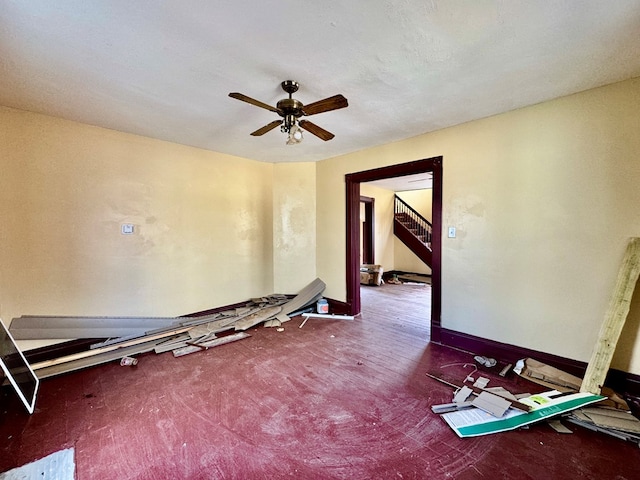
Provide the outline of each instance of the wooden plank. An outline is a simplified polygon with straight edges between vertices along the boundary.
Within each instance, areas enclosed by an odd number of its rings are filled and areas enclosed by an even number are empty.
[[[580,391],[595,394],[599,394],[606,378],[620,334],[625,323],[630,307],[631,300],[640,274],[640,238],[634,237],[629,242],[618,276],[614,291],[592,355],[587,367]]]
[[[50,366],[37,369],[36,374],[40,380],[42,379],[78,370],[103,364],[112,361],[121,359],[122,357],[135,355],[152,351],[157,344],[162,340],[156,339],[151,341],[125,347],[95,355],[79,358]]]
[[[513,401],[507,398],[507,400],[512,402],[511,407],[527,412],[532,411],[532,407],[526,404],[522,403],[518,401]],[[457,389],[461,389],[462,387],[455,384],[447,381],[437,376],[427,373],[425,375],[433,379]],[[471,386],[470,389],[477,395],[486,390],[479,388]],[[493,392],[488,392],[503,398],[506,398],[499,393]]]
[[[161,333],[151,336],[147,336],[131,340],[118,344],[86,351],[37,363],[32,365],[32,369],[36,371],[40,369],[53,366],[80,359],[98,355],[103,353],[120,350],[127,347],[147,343],[167,337],[188,331],[191,327],[181,327],[173,330]]]
[[[245,330],[254,326],[279,314],[282,310],[282,306],[272,306],[270,307],[266,307],[255,313],[247,316],[238,321],[233,324],[236,331],[237,330]]]
[[[184,347],[176,349],[173,352],[174,357],[178,357],[204,350],[209,348],[218,346],[229,343],[249,337],[251,335],[243,331],[211,340],[206,341],[195,344],[190,344]]]
[[[287,314],[297,311],[320,298],[326,286],[324,282],[318,278],[317,278],[304,288],[291,300],[284,305],[282,309],[282,313]]]

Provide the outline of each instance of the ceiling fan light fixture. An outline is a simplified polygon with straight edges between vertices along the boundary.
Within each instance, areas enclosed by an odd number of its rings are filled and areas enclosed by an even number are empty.
[[[288,137],[286,143],[288,145],[294,145],[302,142],[303,138],[303,134],[296,121],[290,129],[289,128]]]

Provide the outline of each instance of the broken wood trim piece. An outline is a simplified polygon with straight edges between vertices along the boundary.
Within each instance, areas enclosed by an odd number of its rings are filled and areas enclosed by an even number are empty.
[[[513,401],[508,398],[505,399],[512,402],[511,406],[516,409],[526,412],[530,412],[534,408],[530,406],[519,401]],[[445,384],[456,389],[461,389],[462,387],[455,384],[449,382],[441,378],[426,372],[426,376]],[[484,391],[483,389],[471,386],[470,388],[475,394],[479,394]],[[496,393],[488,392],[503,398],[506,398],[499,394],[501,393]]]
[[[189,330],[190,327],[181,327],[169,331],[157,334],[153,336],[142,337],[118,344],[97,349],[89,350],[82,352],[37,363],[32,365],[32,369],[35,371],[48,367],[61,364],[72,361],[93,356],[112,351],[120,350],[126,347],[137,345],[163,339],[163,338],[183,333]]]
[[[162,339],[157,339],[151,341],[125,347],[86,357],[80,358],[62,363],[40,368],[36,370],[36,375],[41,379],[48,378],[53,376],[67,373],[82,369],[99,365],[120,359],[126,356],[131,356],[153,351],[154,348]]]
[[[207,341],[202,342],[195,344],[190,343],[184,347],[176,349],[173,352],[174,357],[179,357],[218,346],[229,343],[249,337],[250,337],[250,334],[243,332],[239,332],[233,334]]]
[[[606,378],[616,346],[630,309],[630,303],[640,275],[640,238],[636,237],[630,239],[619,272],[613,294],[593,352],[583,379],[580,391],[595,394],[599,394]]]
[[[282,306],[271,306],[269,307],[261,308],[258,312],[254,313],[243,318],[233,323],[235,330],[246,330],[279,314],[282,310]]]
[[[445,404],[435,405],[431,406],[432,412],[437,414],[441,414],[461,410],[468,409],[473,407],[472,402],[468,401],[469,402],[456,402]]]
[[[507,373],[511,370],[513,364],[509,363],[500,371],[499,376],[504,377],[506,377]]]
[[[183,333],[178,336],[162,341],[155,346],[154,351],[157,354],[159,354],[174,350],[174,349],[179,348],[186,346],[186,342],[192,340],[188,333]]]

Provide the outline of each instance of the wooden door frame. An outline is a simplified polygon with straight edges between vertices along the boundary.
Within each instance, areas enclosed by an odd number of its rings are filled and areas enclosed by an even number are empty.
[[[365,216],[362,243],[362,254],[363,263],[368,264],[375,264],[375,215],[374,211],[375,207],[375,198],[363,196],[360,196],[360,203],[364,204],[365,210]]]
[[[433,177],[432,204],[432,248],[433,252],[432,267],[432,281],[431,336],[431,342],[440,343],[441,339],[441,255],[442,233],[442,156],[430,158],[353,173],[345,175],[346,193],[346,301],[350,315],[355,315],[361,312],[360,284],[359,276],[360,242],[360,183],[415,174],[431,172]]]

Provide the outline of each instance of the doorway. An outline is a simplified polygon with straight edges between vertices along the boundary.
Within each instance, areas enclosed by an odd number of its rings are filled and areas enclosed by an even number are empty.
[[[360,183],[422,173],[430,172],[433,178],[432,221],[433,228],[432,241],[432,258],[431,319],[431,340],[438,344],[441,340],[441,259],[442,221],[442,156],[425,159],[345,175],[346,191],[346,289],[346,299],[351,316],[361,312],[360,283],[359,277],[360,263],[361,228],[360,217]]]
[[[375,199],[370,197],[360,196],[361,212],[360,218],[361,224],[361,264],[375,264],[375,244],[374,240],[375,236],[375,216],[374,211]]]

